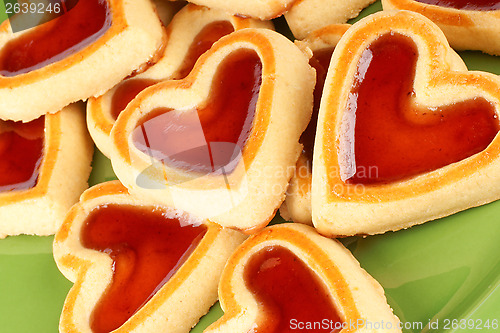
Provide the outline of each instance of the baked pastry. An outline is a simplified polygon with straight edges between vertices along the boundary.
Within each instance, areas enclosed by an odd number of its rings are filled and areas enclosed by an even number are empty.
[[[190,2],[199,5],[217,9],[223,10],[230,14],[242,17],[247,17],[256,18],[262,20],[269,20],[280,16],[284,13],[296,2],[301,0],[259,0],[257,4],[255,1],[239,0],[233,0],[229,1],[221,0],[187,0]]]
[[[80,195],[88,186],[87,182],[91,169],[90,164],[92,159],[93,145],[86,130],[83,104],[72,104],[57,113],[45,116],[28,123],[24,123],[0,120],[0,238],[10,235],[28,234],[45,235],[54,234],[72,205],[77,202]]]
[[[183,80],[162,82],[146,89],[133,100],[119,116],[111,132],[113,146],[110,158],[116,175],[133,194],[151,198],[221,224],[248,232],[267,225],[284,199],[289,180],[292,176],[301,147],[298,141],[311,116],[315,75],[304,54],[285,37],[271,30],[250,28],[237,31],[221,39],[199,59],[191,73]]]
[[[303,145],[303,150],[297,162],[294,175],[290,181],[286,198],[280,209],[280,215],[286,220],[312,225],[311,200],[312,166],[312,161],[318,114],[323,87],[330,62],[331,56],[336,45],[350,25],[346,24],[335,24],[320,29],[309,34],[304,40],[294,42],[306,53],[313,52],[309,61],[310,65],[316,70],[316,84],[314,92],[314,104],[312,116],[308,126],[302,134],[299,142]]]
[[[8,19],[0,27],[0,114],[1,119],[29,121],[47,113],[54,113],[70,103],[102,94],[146,62],[153,61],[164,42],[164,30],[151,2],[147,0],[128,1],[118,0],[79,0],[75,7],[63,15],[39,26],[13,34]],[[129,45],[134,45],[133,52],[122,52],[123,49],[130,49]]]
[[[164,52],[159,61],[144,72],[121,82],[101,97],[89,99],[87,106],[87,119],[89,131],[97,146],[106,156],[110,156],[111,143],[109,136],[112,127],[119,114],[138,93],[147,87],[164,80],[175,79],[181,79],[188,75],[199,56],[210,48],[213,43],[221,37],[237,30],[250,27],[265,27],[272,28],[272,23],[232,16],[222,11],[189,4],[176,14],[167,30],[168,37]]]
[[[383,10],[390,10],[401,9],[414,11],[426,16],[430,19],[442,29],[452,47],[459,50],[480,50],[487,53],[495,55],[500,55],[500,40],[497,38],[500,33],[500,2],[496,1],[430,0],[382,0]]]
[[[187,333],[209,309],[217,299],[217,285],[221,272],[228,257],[245,238],[241,233],[220,227],[215,224],[167,206],[159,206],[145,200],[129,195],[126,189],[117,181],[99,184],[84,192],[79,203],[72,208],[63,225],[56,235],[53,250],[57,266],[66,277],[75,283],[69,292],[62,311],[59,328],[59,332],[160,332]]]
[[[346,32],[335,49],[327,77],[320,107],[313,162],[312,205],[314,226],[323,234],[330,236],[379,233],[405,228],[499,199],[500,195],[500,138],[499,132],[500,98],[500,79],[491,73],[469,72],[461,59],[449,46],[444,35],[438,27],[422,15],[407,11],[378,13],[363,19]]]
[[[266,228],[243,243],[230,258],[222,274],[219,286],[219,300],[225,315],[207,328],[204,333],[274,332],[289,333],[298,331],[325,332],[401,332],[398,320],[387,303],[383,288],[363,269],[352,255],[340,242],[320,236],[311,226],[287,223]]]
[[[328,25],[345,23],[350,19],[355,18],[360,12],[363,9],[376,0],[345,0],[341,1],[337,0],[302,0],[296,2],[284,16],[295,38],[302,39],[312,32]]]

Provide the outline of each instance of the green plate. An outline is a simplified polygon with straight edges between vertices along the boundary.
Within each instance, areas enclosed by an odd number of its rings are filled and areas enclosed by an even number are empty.
[[[353,237],[342,240],[369,273],[381,283],[385,290],[390,304],[404,327],[403,332],[470,332],[478,330],[489,332],[500,332],[500,201],[494,203],[462,212],[448,217],[403,231],[364,238]],[[55,333],[58,329],[58,322],[64,299],[71,285],[58,271],[52,257],[51,249],[52,237],[17,236],[0,240],[0,333]],[[500,74],[500,58],[485,55],[478,52],[462,52],[463,57],[470,69],[487,71]],[[90,179],[91,185],[115,178],[108,160],[97,151],[94,160],[94,169]],[[198,333],[223,314],[217,303],[191,332]],[[380,1],[363,11],[363,16],[381,9]],[[274,222],[282,222],[281,218],[276,217]]]

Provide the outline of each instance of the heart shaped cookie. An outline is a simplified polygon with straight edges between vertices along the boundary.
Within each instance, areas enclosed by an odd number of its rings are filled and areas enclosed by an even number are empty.
[[[54,234],[63,221],[66,213],[88,186],[87,182],[91,169],[90,165],[92,158],[93,146],[85,126],[83,104],[72,104],[55,114],[43,116],[36,120],[26,123],[0,120],[0,238],[10,235],[28,234],[45,235]]]
[[[375,14],[354,25],[343,37],[335,49],[326,81],[320,108],[313,163],[312,206],[314,224],[321,233],[328,235],[370,234],[405,228],[496,200],[500,197],[500,140],[499,131],[500,97],[500,81],[496,75],[479,72],[468,72],[463,62],[448,45],[444,36],[437,26],[420,14],[402,11]]]
[[[189,0],[189,2],[199,5],[222,10],[232,15],[236,15],[242,17],[250,17],[262,20],[269,20],[280,16],[284,13],[295,3],[301,0],[261,0],[257,2],[252,2],[244,0],[233,0],[229,1],[217,0]]]
[[[480,50],[487,53],[495,55],[500,55],[500,43],[498,36],[500,33],[500,1],[437,0],[382,0],[383,10],[410,10],[421,14],[430,19],[442,29],[446,36],[451,46],[456,49],[465,50]]]
[[[217,298],[217,284],[225,262],[234,249],[244,240],[245,236],[236,231],[224,229],[210,222],[201,220],[187,213],[130,196],[125,188],[117,181],[96,185],[83,194],[79,203],[72,208],[54,241],[54,257],[59,269],[67,278],[75,283],[69,292],[63,308],[59,326],[60,332],[188,332],[209,309]]]
[[[312,225],[311,198],[312,170],[312,161],[318,114],[323,87],[333,51],[340,38],[350,26],[346,24],[340,24],[327,26],[311,33],[304,40],[294,42],[307,53],[312,51],[312,55],[309,61],[310,65],[316,70],[316,84],[314,92],[314,104],[312,116],[308,126],[301,136],[300,142],[303,146],[303,150],[297,162],[294,175],[290,181],[286,198],[280,209],[280,215],[286,220]]]
[[[112,165],[118,177],[132,193],[150,198],[193,213],[223,225],[249,231],[267,225],[284,199],[286,188],[294,170],[301,148],[298,141],[311,116],[314,81],[314,72],[301,50],[280,34],[266,29],[243,29],[222,38],[199,59],[190,75],[183,80],[162,82],[141,92],[119,116],[112,130],[113,149],[111,155]]]
[[[95,98],[90,98],[87,107],[87,119],[89,131],[97,146],[106,156],[110,156],[111,143],[109,136],[113,125],[119,114],[136,95],[147,87],[159,82],[171,79],[181,79],[188,75],[199,56],[208,50],[214,42],[223,36],[237,30],[250,27],[259,28],[273,28],[272,23],[233,16],[219,10],[188,4],[176,14],[167,29],[167,41],[164,52],[156,64],[150,67],[144,72],[131,78],[125,79],[102,96]]]
[[[355,17],[360,13],[360,11],[376,0],[346,0],[342,1],[306,0],[302,0],[296,2],[284,16],[295,38],[299,39],[303,39],[314,31],[333,24],[342,24]]]
[[[207,328],[204,333],[272,332],[289,333],[298,331],[325,332],[400,332],[398,320],[387,303],[382,287],[363,269],[349,251],[338,242],[318,235],[314,228],[304,225],[287,223],[265,228],[244,242],[229,259],[222,274],[219,286],[219,300],[225,315]]]
[[[129,1],[117,0],[80,0],[73,8],[55,19],[30,29],[13,33],[8,19],[0,27],[0,98],[2,102],[0,106],[0,118],[4,119],[29,121],[47,113],[54,113],[70,103],[104,93],[144,63],[153,60],[164,42],[164,30],[151,2],[146,0]],[[121,52],[125,49],[129,49],[130,45],[134,45],[134,52]],[[23,19],[22,15],[9,20]]]

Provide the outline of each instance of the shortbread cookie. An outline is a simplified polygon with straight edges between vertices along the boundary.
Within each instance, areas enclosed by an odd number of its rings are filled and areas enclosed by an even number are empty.
[[[215,224],[167,206],[160,206],[128,194],[127,190],[117,181],[96,185],[83,194],[79,203],[72,208],[63,225],[56,235],[54,243],[54,257],[61,272],[70,280],[75,283],[69,292],[62,311],[59,328],[59,332],[160,332],[187,333],[209,309],[217,299],[217,286],[221,272],[229,256],[246,237],[239,232],[222,228]]]
[[[286,20],[292,32],[297,39],[302,39],[312,32],[328,25],[345,23],[358,15],[360,11],[376,0],[302,0],[296,2],[285,15]]]
[[[500,34],[500,1],[446,0],[382,0],[383,10],[388,10],[401,9],[414,11],[424,15],[430,19],[442,29],[452,47],[459,50],[480,50],[487,53],[495,55],[500,55],[500,40],[498,37]]]
[[[315,75],[304,54],[284,36],[267,29],[243,29],[235,32],[221,39],[199,59],[190,75],[183,80],[162,82],[145,90],[134,99],[120,115],[111,132],[113,146],[111,157],[113,168],[118,177],[131,192],[195,214],[223,225],[247,231],[267,225],[284,199],[286,190],[302,147],[298,141],[311,116]]]
[[[491,73],[469,72],[461,59],[449,46],[441,30],[428,19],[417,13],[401,11],[377,13],[359,22],[346,32],[335,49],[327,77],[320,107],[313,162],[312,205],[314,225],[320,232],[329,236],[378,233],[405,228],[499,199],[500,195],[500,138],[499,132],[500,98],[500,79]]]
[[[302,0],[261,0],[257,1],[239,0],[187,0],[190,2],[199,5],[222,10],[232,15],[237,15],[241,17],[250,17],[262,20],[269,20],[280,16],[284,13],[295,3]]]
[[[13,34],[8,19],[0,27],[0,101],[0,118],[4,119],[29,121],[47,113],[54,113],[70,103],[104,93],[144,63],[154,60],[160,50],[165,38],[164,30],[151,2],[147,0],[126,1],[122,0],[79,0],[75,7],[63,15],[39,26]]]
[[[109,136],[112,127],[119,114],[138,93],[147,87],[164,80],[173,79],[181,79],[188,75],[199,56],[209,49],[216,40],[236,30],[251,27],[262,27],[272,28],[272,23],[236,17],[219,10],[189,4],[177,13],[168,28],[168,37],[164,53],[157,63],[141,74],[125,80],[120,83],[105,94],[97,98],[90,98],[87,107],[87,119],[89,131],[97,146],[106,156],[110,156],[111,143]]]
[[[67,212],[87,187],[87,182],[91,169],[90,164],[92,159],[93,145],[86,130],[83,104],[72,104],[55,114],[45,116],[28,123],[24,123],[0,120],[0,238],[9,235],[27,234],[46,235],[54,234],[63,221]]]
[[[309,61],[310,65],[316,70],[316,86],[314,92],[314,104],[312,116],[308,126],[301,136],[300,142],[303,146],[302,152],[297,162],[295,172],[288,187],[286,199],[280,208],[280,214],[284,219],[307,224],[312,225],[311,201],[312,165],[312,160],[316,130],[316,126],[323,87],[333,51],[340,38],[350,26],[346,24],[339,24],[325,27],[310,34],[304,40],[294,42],[306,52],[312,52],[312,56]]]
[[[278,333],[307,332],[401,332],[398,320],[387,303],[383,288],[363,269],[352,255],[340,242],[320,236],[313,228],[305,225],[287,223],[266,228],[243,243],[230,258],[222,274],[219,286],[219,297],[224,316],[207,328],[204,333],[221,333],[274,332]]]

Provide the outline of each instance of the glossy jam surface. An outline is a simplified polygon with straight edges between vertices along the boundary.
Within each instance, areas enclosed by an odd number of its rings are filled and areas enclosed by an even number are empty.
[[[39,174],[39,168],[43,159],[44,141],[44,125],[45,117],[43,117],[28,123],[5,121],[0,120],[0,192],[29,189],[36,186]]]
[[[288,249],[280,246],[272,246],[263,249],[252,256],[245,267],[244,276],[247,287],[255,296],[266,318],[254,328],[253,333],[281,333],[304,332],[339,332],[331,328],[341,327],[341,320],[325,286],[314,272],[310,270],[304,262]],[[317,327],[301,330],[291,324],[293,319],[303,323],[321,322],[324,320],[328,320],[328,327]]]
[[[144,305],[176,272],[194,250],[206,232],[206,227],[202,225],[197,225],[184,216],[177,216],[159,209],[112,204],[97,207],[88,217],[81,231],[81,242],[84,247],[103,252],[109,255],[113,261],[113,276],[112,281],[96,306],[91,317],[91,327],[93,332],[98,333],[110,332],[119,327]]]
[[[481,11],[496,10],[500,9],[500,1],[496,0],[415,0],[422,3],[451,8],[469,10],[477,10]]]
[[[186,170],[204,173],[225,172],[231,172],[236,166],[241,157],[241,153],[251,131],[262,78],[262,65],[259,57],[254,51],[243,49],[234,52],[225,58],[218,68],[213,80],[208,100],[197,109],[184,111],[161,108],[154,110],[145,118],[141,121],[133,133],[133,141],[136,147],[147,155],[152,156],[168,165]]]
[[[114,120],[116,120],[121,112],[125,109],[128,104],[142,91],[148,87],[158,82],[157,80],[147,79],[129,79],[120,84],[113,95],[111,105],[111,114]]]
[[[234,26],[228,21],[216,21],[209,24],[201,30],[199,34],[195,38],[190,46],[182,65],[174,77],[176,79],[181,79],[185,77],[190,73],[199,57],[204,53],[211,48],[214,43],[224,36],[234,32]]]
[[[354,158],[356,165],[356,172],[349,182],[362,184],[387,183],[405,179],[443,167],[471,156],[484,150],[492,141],[499,130],[499,122],[492,104],[481,98],[477,98],[437,108],[417,107],[414,102],[413,82],[418,54],[416,46],[412,40],[404,36],[387,34],[374,41],[370,47],[363,52],[359,65],[354,87],[349,96],[351,106],[346,112],[351,115],[348,122],[355,122],[354,141]]]
[[[317,123],[319,110],[323,89],[331,58],[334,48],[326,48],[314,52],[309,62],[312,67],[316,70],[316,84],[314,92],[314,104],[311,119],[306,129],[301,136],[300,141],[303,145],[303,153],[308,159],[312,161]]]
[[[227,21],[216,21],[208,25],[196,36],[189,49],[181,67],[174,76],[173,79],[181,79],[186,77],[191,71],[199,57],[209,49],[220,38],[234,31],[232,24]],[[123,111],[130,101],[131,101],[144,89],[160,81],[157,80],[140,79],[131,79],[125,81],[119,85],[112,98],[111,114],[116,121],[119,114]]]
[[[111,24],[111,20],[106,0],[79,0],[76,5],[61,16],[41,25],[34,29],[8,42],[2,49],[0,55],[0,74],[4,76],[13,76],[29,72],[63,59],[87,46],[104,34]],[[68,0],[74,2],[78,0]]]

